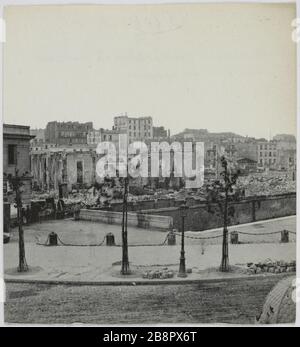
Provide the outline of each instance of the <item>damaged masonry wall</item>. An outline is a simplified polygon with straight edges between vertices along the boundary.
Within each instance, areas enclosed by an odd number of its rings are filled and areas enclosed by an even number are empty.
[[[97,180],[95,167],[97,160],[97,155],[93,149],[88,148],[84,149],[64,148],[51,148],[47,150],[32,150],[30,155],[31,159],[31,170],[33,178],[33,184],[43,190],[53,189],[58,190],[58,185],[61,183],[68,183],[68,189],[71,190],[73,185],[79,184],[89,186]]]

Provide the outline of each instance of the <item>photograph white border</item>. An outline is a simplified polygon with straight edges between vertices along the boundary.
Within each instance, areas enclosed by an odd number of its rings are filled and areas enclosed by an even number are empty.
[[[216,0],[212,1],[190,0],[142,0],[138,1],[126,0],[117,0],[103,1],[91,0],[87,1],[79,0],[63,0],[59,1],[49,0],[32,1],[28,0],[0,0],[0,20],[3,16],[3,7],[7,5],[74,5],[78,4],[85,5],[116,4],[120,5],[124,4],[150,4],[201,3],[237,3],[263,3],[267,4],[276,3],[297,3],[297,17],[300,21],[300,0],[266,0],[262,1],[256,0]],[[300,175],[298,170],[300,161],[300,141],[298,141],[300,137],[300,122],[298,121],[300,117],[300,42],[297,43],[297,128],[297,219],[297,231],[299,232],[300,219],[300,195],[298,194],[300,190]],[[2,134],[3,106],[3,46],[5,43],[5,21],[0,24],[4,24],[4,28],[0,29],[0,41],[1,45],[0,52],[0,77],[2,82],[0,88],[0,120],[0,130]],[[3,271],[3,238],[1,235],[0,240],[0,326],[11,326],[16,325],[4,323],[4,307],[1,298],[5,296],[4,282],[2,281]],[[300,234],[297,232],[297,278],[300,279]],[[215,323],[217,324],[162,324],[158,326],[224,326],[224,324]],[[3,195],[2,182],[3,178],[2,165],[0,165],[0,181],[1,185],[0,194],[1,204],[3,201]],[[297,305],[297,311],[296,326],[300,326],[300,303],[298,300]],[[0,159],[2,164],[2,153],[3,139],[1,135],[0,146]],[[0,213],[1,230],[2,230],[3,210],[1,206]],[[82,326],[102,326],[96,325],[82,324]],[[48,326],[44,324],[36,324],[33,326]],[[17,324],[19,326],[28,326],[28,324]],[[300,298],[299,287],[297,290],[299,300]],[[291,26],[291,32],[296,29]],[[81,326],[81,324],[77,324],[74,326]],[[142,326],[153,326],[143,324]],[[238,324],[229,326],[240,326]],[[64,326],[62,323],[57,326]],[[138,325],[134,324],[133,327]],[[300,22],[299,24],[300,31]]]

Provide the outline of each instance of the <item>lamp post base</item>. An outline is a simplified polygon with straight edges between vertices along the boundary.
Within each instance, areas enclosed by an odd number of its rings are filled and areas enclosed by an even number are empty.
[[[184,251],[181,251],[180,263],[179,267],[179,271],[177,276],[180,277],[187,277],[186,271],[185,260]]]
[[[129,267],[129,263],[125,264],[122,264],[122,267],[120,273],[123,275],[130,275],[131,273],[131,271]]]

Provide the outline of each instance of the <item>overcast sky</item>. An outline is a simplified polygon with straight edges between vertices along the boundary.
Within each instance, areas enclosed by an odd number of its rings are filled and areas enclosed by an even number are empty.
[[[244,135],[268,138],[278,133],[296,133],[296,45],[291,39],[291,21],[296,17],[295,4],[242,4],[192,5],[89,6],[43,6],[11,7],[5,8],[6,32],[7,36],[4,50],[4,122],[29,125],[33,128],[45,127],[48,121],[93,121],[95,128],[112,128],[113,117],[125,112],[133,116],[152,116],[156,126],[161,125],[171,129],[171,135],[187,128],[205,128],[211,131],[231,131]]]

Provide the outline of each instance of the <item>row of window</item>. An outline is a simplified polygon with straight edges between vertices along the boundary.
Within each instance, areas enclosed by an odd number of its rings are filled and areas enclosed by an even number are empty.
[[[103,139],[104,141],[108,140],[111,141],[112,139],[112,135],[103,135]]]
[[[260,150],[264,150],[262,149],[269,150],[276,150],[276,146],[275,145],[267,144],[261,144],[260,146]]]
[[[143,135],[140,133],[133,132],[135,133],[129,132],[129,137],[136,137],[134,138],[139,137],[139,138]],[[148,133],[144,133],[144,138],[149,137],[151,137],[151,135],[149,131]]]
[[[270,152],[272,151],[268,152],[260,152],[260,157],[269,157],[267,156],[272,157],[272,156],[276,157],[277,153],[275,152]]]
[[[81,132],[65,131],[61,131],[59,135],[62,137],[84,137],[88,134],[85,132]]]
[[[268,165],[275,164],[276,164],[276,159],[272,159],[274,160],[270,159],[268,160],[264,159],[266,160],[260,159],[260,163],[261,165],[266,164],[270,164]]]
[[[128,123],[130,124],[147,123],[149,125],[153,124],[152,123],[151,119],[145,120],[147,119],[128,119]],[[119,125],[120,126],[126,126],[127,124],[126,120],[120,119],[121,120],[116,120],[115,124]]]
[[[144,128],[145,132],[146,130],[150,130],[151,128],[149,125],[148,128],[145,124]],[[133,126],[133,130],[138,130],[136,128],[140,129],[140,127]],[[130,131],[132,128],[132,127],[130,124],[129,127]]]

